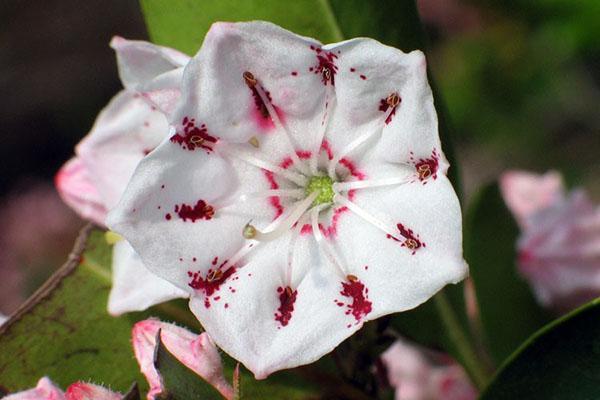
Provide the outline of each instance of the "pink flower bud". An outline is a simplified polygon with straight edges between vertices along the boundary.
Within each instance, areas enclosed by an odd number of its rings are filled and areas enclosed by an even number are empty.
[[[83,382],[76,382],[69,386],[66,392],[66,400],[119,400],[122,398],[122,394],[111,391],[101,386]]]
[[[161,381],[158,371],[154,368],[153,359],[157,333],[160,328],[162,340],[167,350],[176,357],[179,361],[212,385],[226,398],[232,398],[233,392],[231,387],[223,375],[221,359],[217,348],[208,335],[204,333],[197,335],[181,327],[154,319],[148,319],[136,323],[132,331],[132,335],[134,351],[142,372],[146,377],[150,386],[150,390],[147,398],[151,400],[163,390]]]
[[[3,400],[65,400],[65,397],[63,393],[59,388],[55,386],[49,378],[44,377],[39,380],[37,385],[35,388],[20,392],[9,395],[3,398]]]

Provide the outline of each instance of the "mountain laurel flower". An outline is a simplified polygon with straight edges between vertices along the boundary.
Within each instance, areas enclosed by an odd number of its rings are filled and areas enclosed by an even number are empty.
[[[267,22],[217,23],[211,27],[200,50],[184,70],[181,98],[171,117],[171,136],[140,163],[118,206],[109,214],[108,225],[130,242],[148,268],[191,294],[190,308],[219,347],[247,366],[260,379],[275,371],[312,362],[329,352],[369,320],[419,306],[448,283],[458,283],[468,272],[462,256],[461,212],[456,195],[446,176],[448,165],[440,146],[437,118],[427,77],[425,57],[419,50],[407,54],[373,40],[361,38],[328,45],[297,35]]]
[[[207,333],[197,335],[185,329],[172,324],[163,322],[153,319],[147,319],[135,324],[132,331],[132,337],[135,356],[140,366],[141,371],[146,377],[150,387],[148,394],[148,400],[152,400],[163,391],[160,376],[153,363],[157,335],[160,329],[162,340],[167,350],[182,363],[212,385],[227,399],[233,398],[233,389],[224,377],[221,360],[218,350]]]
[[[395,390],[395,400],[474,400],[478,395],[461,366],[447,357],[433,352],[428,353],[403,340],[397,340],[391,347],[382,354],[382,360],[387,370],[387,377],[390,384]]]
[[[48,377],[42,377],[35,388],[12,394],[3,398],[3,400],[119,400],[123,397],[121,393],[111,391],[101,386],[83,382],[78,382],[74,383],[68,387],[65,394],[56,386],[52,382]]]
[[[600,206],[595,205],[582,190],[575,190],[568,194],[563,187],[560,176],[555,173],[548,173],[541,176],[525,172],[509,172],[501,178],[502,193],[506,203],[517,219],[521,219],[521,233],[517,243],[519,271],[529,281],[539,302],[543,305],[560,312],[566,311],[600,296]],[[531,200],[526,197],[534,198],[533,203],[540,204],[528,212],[522,212],[526,207],[523,203],[531,204]],[[518,202],[513,199],[523,199]],[[528,197],[525,193],[532,193]]]
[[[117,37],[110,43],[116,51],[120,76],[126,88],[116,95],[99,115],[91,131],[76,147],[76,155],[61,168],[56,177],[56,186],[64,201],[82,217],[103,226],[107,211],[117,204],[138,163],[166,137],[169,131],[166,115],[179,97],[183,68],[190,58],[174,50],[139,41],[130,41]],[[141,311],[151,306],[174,298],[187,297],[187,293],[147,270],[136,253],[125,240],[115,244],[113,251],[113,286],[109,298],[108,311],[115,316],[130,311]]]

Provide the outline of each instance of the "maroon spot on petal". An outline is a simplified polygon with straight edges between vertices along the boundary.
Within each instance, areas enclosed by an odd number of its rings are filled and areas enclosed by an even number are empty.
[[[411,151],[410,161],[414,166],[417,174],[418,180],[426,184],[429,178],[437,179],[437,174],[439,167],[439,160],[440,156],[434,148],[429,158],[422,158],[418,160],[415,160]]]
[[[335,64],[335,62],[338,57],[337,55],[331,52],[325,51],[319,47],[311,46],[311,49],[316,52],[316,55],[318,64],[308,70],[316,74],[321,74],[321,79],[324,85],[330,84],[335,87],[335,75],[339,69]]]
[[[297,290],[293,290],[288,286],[284,288],[279,286],[277,290],[280,304],[280,305],[275,314],[275,320],[279,322],[282,326],[286,326],[289,322],[292,317],[292,313],[294,310],[294,304],[296,300],[297,296]]]
[[[298,74],[298,72],[296,71],[292,71],[291,74],[293,76],[297,76]]]
[[[358,324],[367,315],[372,311],[372,303],[368,298],[368,289],[355,275],[348,275],[346,282],[341,282],[343,290],[339,294],[353,301],[350,303],[345,303],[347,309],[345,313],[354,317]],[[336,303],[339,305],[340,302]]]
[[[367,266],[369,265],[365,265],[364,268],[366,270],[368,270],[369,267]]]
[[[401,101],[401,99],[395,92],[386,98],[380,100],[379,108],[378,109],[384,113],[388,112],[389,107],[394,107],[384,122],[388,125],[392,120]]]
[[[172,217],[170,213],[168,213],[165,215],[165,219],[167,220],[171,220]]]
[[[156,207],[158,208],[156,209],[159,209],[160,211],[161,207],[160,205]]]
[[[193,262],[196,262],[197,260],[196,256],[195,258],[194,256],[192,259]]]
[[[354,72],[357,70],[354,68],[350,68],[350,72]]]
[[[194,289],[200,291],[204,291],[205,299],[204,303],[207,308],[210,307],[210,297],[221,288],[222,284],[236,272],[236,269],[233,265],[224,271],[221,268],[226,265],[227,261],[225,261],[217,268],[212,268],[208,270],[205,277],[202,276],[200,271],[194,272],[188,270],[188,275],[191,279],[188,285]],[[218,300],[219,295],[213,299]]]
[[[193,223],[198,219],[210,220],[214,215],[214,208],[203,200],[199,199],[194,206],[188,205],[184,203],[180,205],[175,205],[174,210],[177,214],[185,223],[188,219]]]
[[[398,222],[397,227],[400,234],[405,240],[401,240],[388,234],[385,236],[388,238],[401,243],[401,246],[406,248],[412,251],[413,256],[419,248],[423,247],[427,247],[425,243],[421,241],[419,235],[414,233],[413,230],[406,227],[402,224]]]
[[[229,306],[228,302],[227,304],[226,302],[224,305],[224,309],[225,307],[227,309]]]
[[[182,123],[183,132],[179,131],[169,139],[171,142],[179,144],[184,149],[191,151],[200,148],[206,150],[209,154],[212,150],[214,145],[219,139],[208,134],[208,133],[205,123],[198,127],[195,124],[195,120],[184,116]]]
[[[361,74],[360,77],[362,80],[366,80],[368,78],[366,76]]]

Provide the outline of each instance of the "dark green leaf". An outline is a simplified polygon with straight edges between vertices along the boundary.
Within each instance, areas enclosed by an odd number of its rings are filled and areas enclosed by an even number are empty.
[[[101,232],[85,227],[67,263],[52,276],[21,308],[0,330],[0,385],[14,391],[33,387],[41,376],[48,376],[63,388],[78,380],[90,381],[109,385],[112,389],[125,392],[133,381],[145,382],[134,359],[130,341],[132,319],[128,317],[112,318],[106,312],[107,298],[110,287],[110,248],[106,243]]]
[[[548,317],[536,302],[527,283],[518,273],[516,266],[516,253],[515,249],[518,232],[518,228],[502,199],[497,184],[492,184],[483,188],[468,211],[466,221],[466,256],[470,266],[470,272],[474,282],[484,332],[489,351],[496,362],[501,362],[517,348],[525,339],[548,321]]]
[[[482,395],[480,400],[512,399],[545,400],[600,399],[600,299],[598,299],[553,322],[536,333],[523,344],[502,366],[492,382]]]
[[[303,0],[295,1],[261,0],[140,0],[150,36],[155,43],[176,48],[189,54],[194,54],[199,48],[205,35],[212,23],[219,21],[238,21],[263,20],[270,21],[299,34],[316,38],[324,42],[332,42],[341,40],[340,32],[327,0]]]

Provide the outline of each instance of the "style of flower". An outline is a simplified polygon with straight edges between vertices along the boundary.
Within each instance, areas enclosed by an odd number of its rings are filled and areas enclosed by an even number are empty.
[[[68,387],[65,394],[46,377],[42,377],[35,388],[12,394],[3,398],[3,400],[119,400],[123,397],[120,393],[114,392],[100,386],[89,383],[81,382],[74,383]]]
[[[477,392],[470,382],[463,369],[455,362],[448,357],[434,352],[422,349],[404,340],[397,340],[390,348],[383,353],[381,358],[386,369],[389,383],[395,390],[395,400],[474,400],[477,396]]]
[[[446,175],[448,164],[441,150],[432,95],[427,81],[425,57],[418,50],[407,54],[369,39],[356,39],[327,46],[265,22],[213,24],[201,49],[185,68],[181,100],[171,117],[172,136],[140,163],[119,205],[109,214],[108,225],[131,243],[149,269],[191,293],[190,307],[217,345],[262,378],[277,370],[313,362],[330,351],[369,320],[418,306],[447,284],[461,281],[468,272],[462,257],[461,209]]]
[[[107,211],[116,205],[140,160],[149,153],[168,135],[169,129],[165,114],[170,113],[179,97],[183,68],[190,61],[188,57],[174,50],[139,41],[130,41],[117,37],[110,43],[116,51],[120,75],[125,88],[114,97],[98,117],[91,131],[76,147],[76,155],[61,168],[56,177],[56,186],[64,201],[83,217],[103,226]],[[125,240],[115,244],[113,252],[113,284],[109,299],[108,309],[111,314],[118,315],[127,312],[144,310],[151,306],[174,298],[187,297],[186,293],[147,270],[136,253]]]
[[[152,400],[164,390],[159,374],[153,364],[157,335],[160,329],[161,339],[168,351],[182,363],[214,387],[227,399],[233,398],[233,388],[224,378],[221,360],[218,350],[207,333],[196,335],[186,329],[154,319],[148,319],[135,324],[132,331],[132,339],[135,355],[141,370],[150,385],[150,389],[147,396],[148,400]]]
[[[503,174],[501,181],[501,190],[506,203],[515,216],[521,227],[521,233],[517,243],[519,272],[529,281],[539,302],[543,305],[557,311],[564,312],[593,299],[600,295],[600,206],[594,204],[582,190],[574,190],[570,194],[566,193],[559,175],[553,172],[542,175],[516,171]]]

